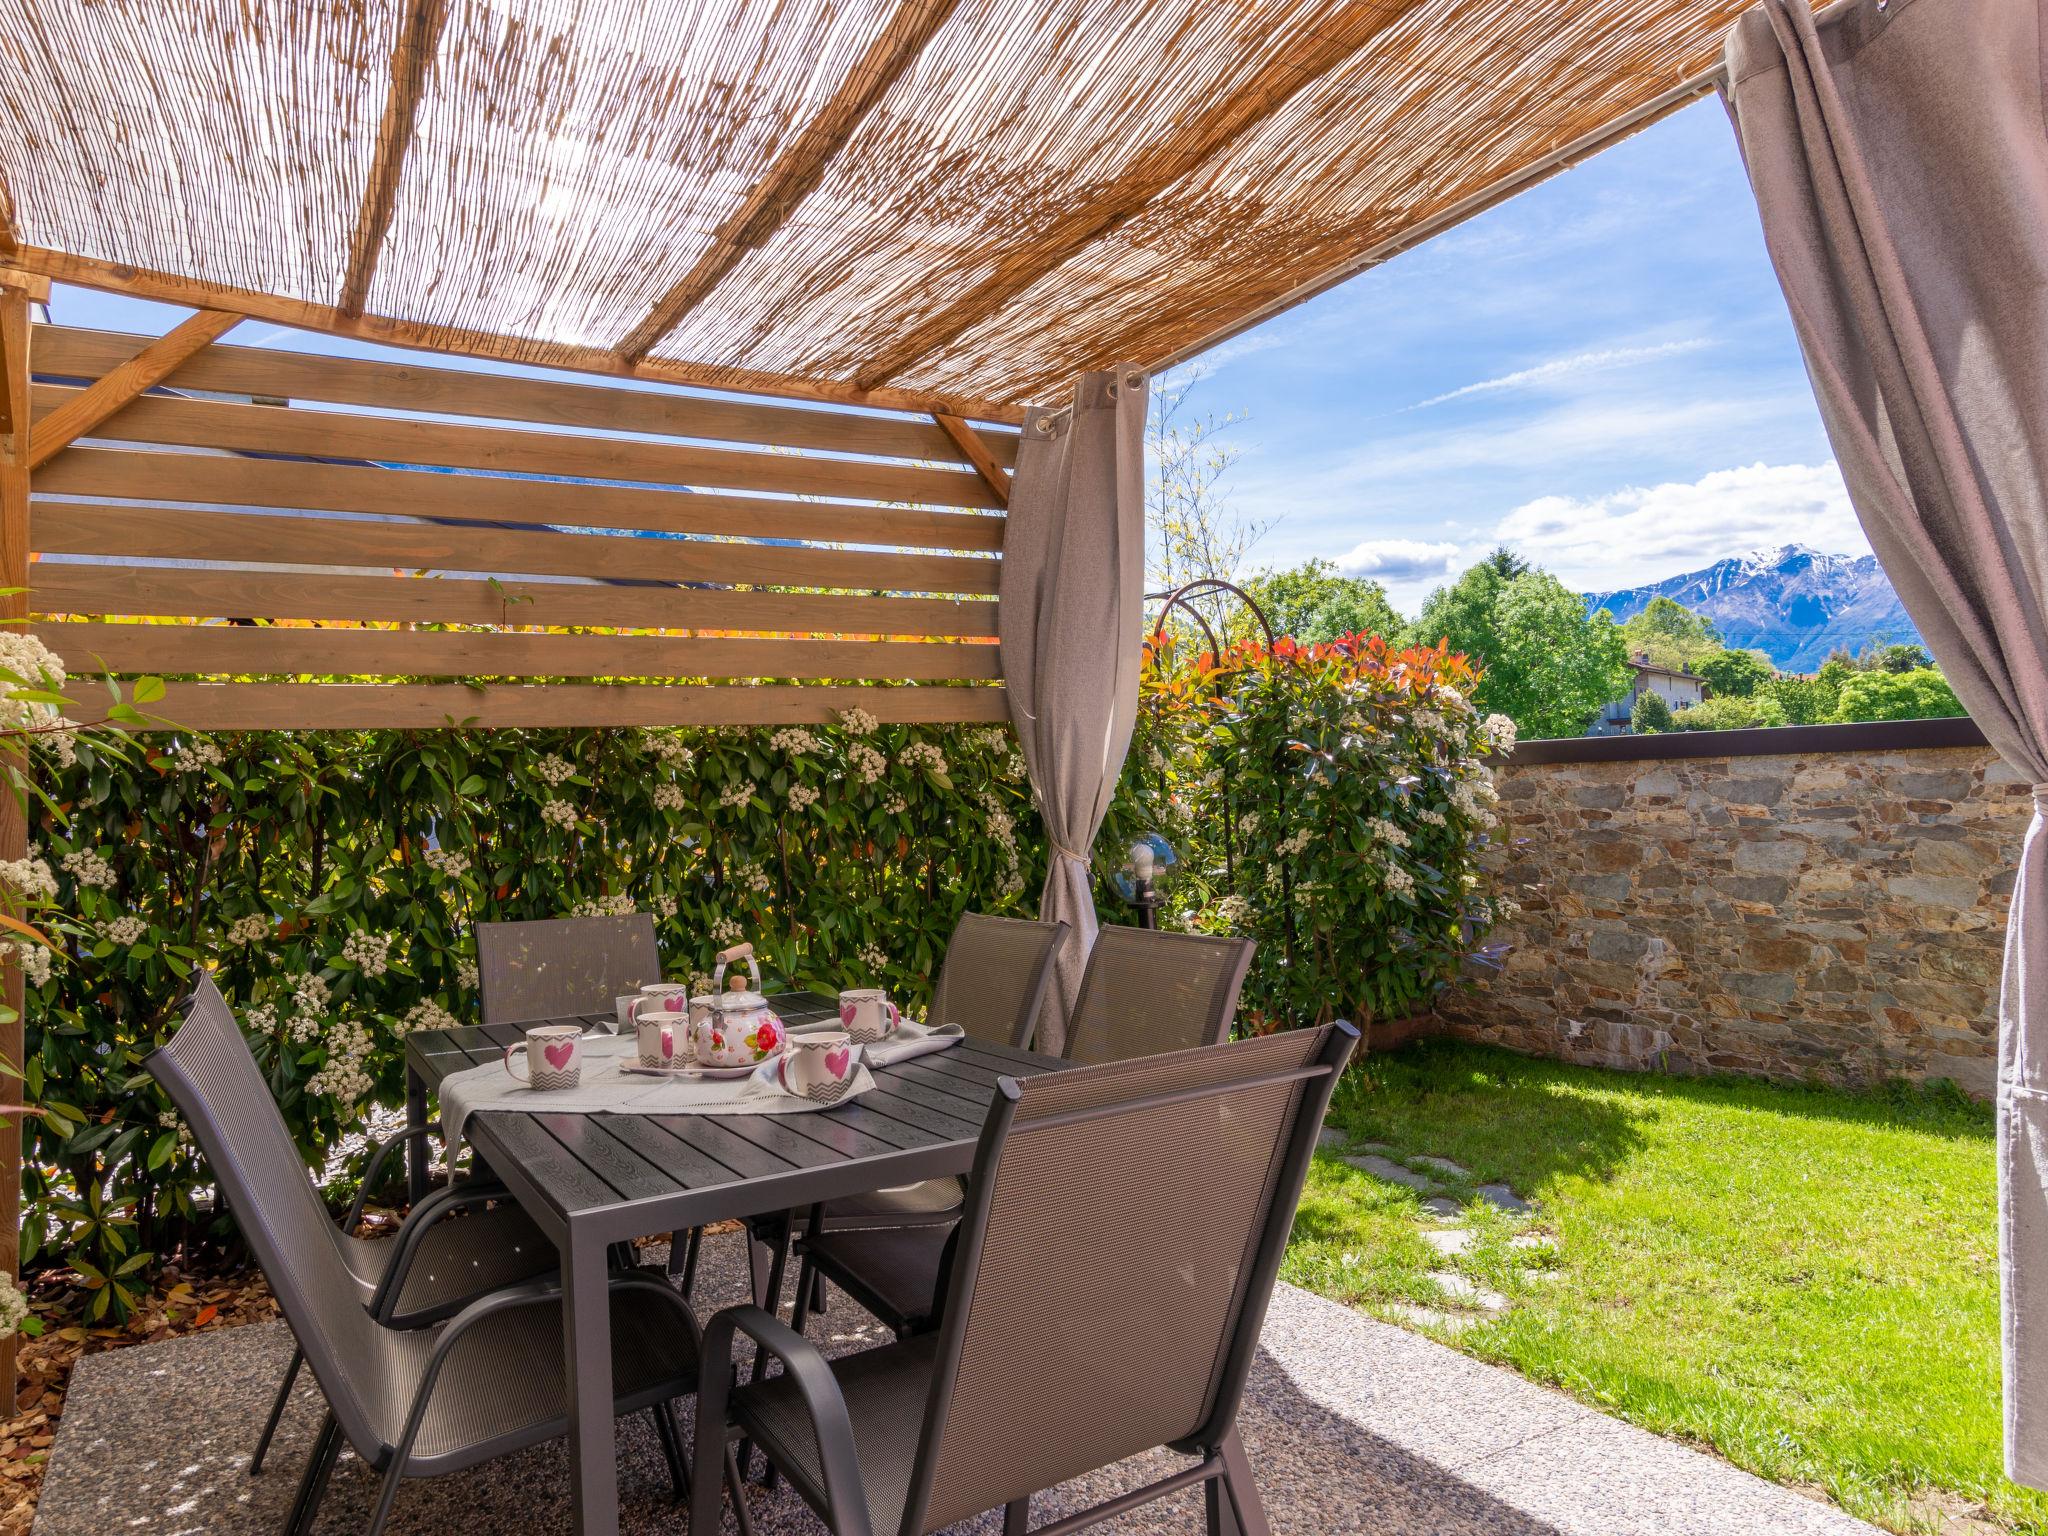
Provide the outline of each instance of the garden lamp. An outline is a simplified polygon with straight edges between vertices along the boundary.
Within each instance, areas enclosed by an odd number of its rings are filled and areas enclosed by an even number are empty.
[[[1121,896],[1138,909],[1137,926],[1146,929],[1157,929],[1157,912],[1162,900],[1158,890],[1158,882],[1178,861],[1177,853],[1165,839],[1156,833],[1146,833],[1132,844],[1126,862],[1116,873],[1115,882]]]

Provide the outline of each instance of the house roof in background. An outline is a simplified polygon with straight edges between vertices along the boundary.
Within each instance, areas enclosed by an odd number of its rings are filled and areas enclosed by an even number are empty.
[[[1171,362],[1312,293],[1698,92],[1741,0],[1179,0],[284,0],[198,0],[182,7],[25,0],[0,28],[0,262],[56,278],[387,342],[664,380],[1009,418],[1083,367]]]

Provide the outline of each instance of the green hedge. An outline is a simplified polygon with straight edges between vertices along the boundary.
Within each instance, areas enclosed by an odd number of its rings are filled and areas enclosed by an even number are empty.
[[[125,765],[80,742],[76,764],[58,771],[35,841],[59,880],[58,903],[83,931],[28,1000],[27,1094],[47,1115],[31,1124],[24,1182],[23,1261],[62,1256],[94,1285],[94,1314],[125,1311],[129,1287],[191,1227],[205,1175],[165,1097],[139,1069],[196,966],[209,964],[239,1010],[309,1163],[362,1123],[362,1104],[400,1099],[403,1037],[412,1029],[474,1018],[476,922],[638,908],[654,912],[671,974],[702,972],[722,944],[752,938],[777,985],[884,984],[915,1006],[960,912],[1030,910],[1043,876],[1042,840],[1015,740],[1007,728],[880,728],[859,717],[836,729],[271,733],[151,742]]]
[[[69,1261],[93,1290],[93,1316],[123,1313],[156,1256],[193,1234],[206,1175],[167,1100],[140,1068],[196,967],[209,964],[238,1010],[296,1137],[313,1167],[362,1124],[366,1104],[399,1102],[405,1034],[475,1017],[474,926],[480,921],[636,909],[654,912],[671,975],[697,976],[726,943],[753,939],[772,985],[881,984],[917,1008],[960,913],[1034,911],[1046,861],[1020,753],[1009,729],[880,727],[856,712],[836,729],[271,733],[151,741],[119,762],[88,736],[37,807],[39,854],[56,874],[61,958],[29,990],[27,1093],[46,1113],[31,1125],[24,1181],[23,1261]],[[1461,657],[1354,637],[1324,646],[1237,647],[1220,660],[1148,653],[1137,736],[1097,852],[1098,899],[1105,922],[1133,920],[1112,879],[1132,836],[1161,831],[1183,856],[1169,890],[1168,927],[1249,934],[1261,945],[1245,994],[1244,1027],[1260,1030],[1331,1017],[1391,1020],[1421,1009],[1485,949],[1485,930],[1513,904],[1489,894],[1486,871],[1497,824],[1484,756],[1512,739],[1504,718],[1480,719],[1467,701],[1477,676]]]

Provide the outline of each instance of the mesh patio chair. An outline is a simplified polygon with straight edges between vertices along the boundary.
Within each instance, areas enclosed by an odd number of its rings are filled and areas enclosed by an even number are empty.
[[[1030,1043],[1058,953],[1070,925],[966,913],[959,919],[944,955],[927,1018],[932,1025],[958,1024],[969,1039],[1022,1048]],[[895,1225],[906,1221],[955,1219],[964,1198],[964,1183],[951,1176],[899,1189],[878,1191],[830,1202],[820,1215],[826,1229],[846,1225]]]
[[[568,1421],[560,1289],[548,1280],[516,1285],[476,1299],[442,1324],[408,1331],[391,1327],[367,1309],[344,1243],[304,1174],[304,1165],[228,1007],[210,979],[202,978],[173,1039],[148,1057],[144,1065],[176,1103],[228,1200],[328,1405],[287,1525],[286,1536],[303,1536],[313,1523],[344,1439],[384,1479],[368,1536],[382,1532],[403,1479],[451,1472],[563,1435]],[[622,1273],[611,1280],[612,1341],[618,1412],[651,1411],[680,1496],[688,1485],[672,1400],[696,1386],[700,1332],[687,1303],[660,1277]]]
[[[396,1135],[374,1148],[351,1206],[335,1230],[342,1259],[354,1280],[359,1301],[380,1323],[400,1331],[428,1327],[451,1317],[481,1295],[559,1271],[558,1250],[495,1179],[473,1179],[441,1188],[416,1205],[394,1237],[371,1241],[355,1236],[369,1192],[376,1188],[388,1156],[407,1141],[440,1131],[435,1124]],[[250,1462],[249,1475],[259,1475],[303,1363],[303,1354],[295,1348]]]
[[[642,912],[624,915],[481,923],[476,927],[483,1022],[513,1024],[591,1014],[613,1018],[616,998],[663,979],[653,916]]]
[[[1345,1023],[1002,1083],[979,1144],[938,1330],[834,1360],[766,1310],[744,1306],[718,1313],[707,1327],[691,1536],[713,1536],[719,1516],[717,1424],[749,1434],[837,1536],[920,1536],[1001,1506],[1009,1536],[1026,1531],[1031,1495],[1160,1446],[1197,1458],[1192,1465],[1051,1526],[1064,1534],[1200,1482],[1212,1536],[1268,1536],[1269,1526],[1235,1420],[1322,1116],[1358,1031]],[[736,1389],[723,1368],[740,1333],[783,1363],[781,1373]]]
[[[1105,926],[1091,952],[1069,1028],[1067,1059],[1087,1064],[1124,1060],[1219,1043],[1228,1038],[1242,982],[1255,949],[1254,941]],[[801,1331],[821,1280],[834,1283],[903,1338],[930,1325],[951,1232],[930,1223],[899,1219],[880,1231],[881,1222],[827,1224],[807,1234],[797,1248],[802,1259],[794,1324]]]
[[[479,986],[484,1024],[519,1024],[589,1015],[615,1018],[616,999],[663,979],[653,915],[635,912],[631,914],[479,923],[477,927]],[[701,1251],[702,1232],[700,1228],[670,1235],[669,1272],[683,1277],[683,1295],[690,1295]]]
[[[1029,1045],[1060,948],[1070,927],[1062,921],[1048,922],[966,913],[959,919],[944,954],[927,1017],[931,1024],[958,1024],[970,1039],[1022,1048]],[[965,1195],[964,1181],[951,1176],[902,1187],[863,1193],[813,1208],[808,1215],[807,1241],[827,1231],[925,1225],[949,1227],[957,1220]],[[756,1276],[756,1299],[779,1310],[791,1228],[803,1213],[794,1213],[790,1222],[772,1230],[764,1223],[755,1232],[768,1256],[765,1274]],[[823,1278],[813,1270],[804,1277],[809,1307],[823,1310]],[[749,1248],[757,1268],[763,1260]]]
[[[1252,940],[1104,925],[1091,952],[1068,1029],[1064,1057],[1082,1065],[1119,1061],[1227,1040],[1242,984],[1257,945]]]

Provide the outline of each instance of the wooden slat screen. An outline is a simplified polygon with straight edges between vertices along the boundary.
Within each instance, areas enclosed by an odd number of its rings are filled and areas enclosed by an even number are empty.
[[[34,630],[76,671],[173,678],[157,715],[199,728],[826,723],[856,703],[882,719],[925,721],[1004,719],[994,636],[1004,477],[1016,458],[1016,433],[979,428],[977,444],[929,417],[831,410],[214,344],[35,471],[30,528]],[[33,336],[34,416],[41,422],[147,345],[150,338],[45,326]]]

